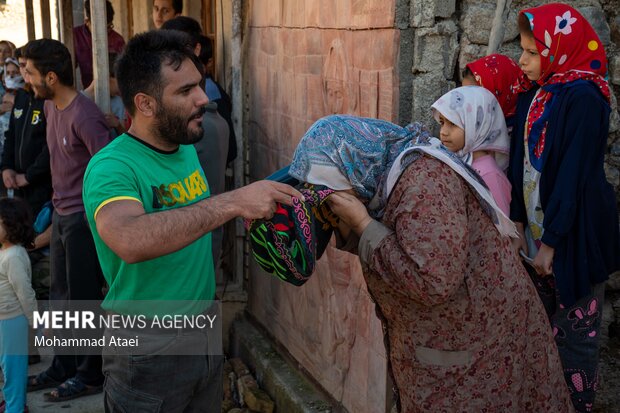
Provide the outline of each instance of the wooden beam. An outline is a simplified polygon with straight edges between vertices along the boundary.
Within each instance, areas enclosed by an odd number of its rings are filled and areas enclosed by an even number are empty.
[[[128,26],[127,24],[129,19],[128,15],[130,12],[127,6],[127,0],[114,0],[112,4],[116,13],[115,12],[114,25],[114,29],[121,34],[124,39],[128,39]]]
[[[75,71],[76,63],[73,42],[73,17],[72,0],[58,0],[58,6],[60,9],[59,18],[60,16],[59,31],[61,41],[68,49],[71,55],[74,80],[75,78]]]
[[[109,74],[108,43],[108,37],[106,11],[106,4],[105,0],[91,0],[90,4],[91,20],[91,26],[93,53],[93,74],[95,85],[95,101],[101,110],[105,113],[110,113]]]
[[[33,4],[33,0],[25,0],[26,18],[28,37],[29,41],[36,39],[35,26],[34,15]]]
[[[214,7],[214,2],[211,0],[203,0],[201,13],[202,17],[202,24],[203,30],[205,35],[214,34],[213,21],[214,20],[212,16],[215,12]]]
[[[40,0],[41,17],[42,23],[42,32],[43,38],[51,38],[51,22],[50,7],[49,0]]]
[[[134,34],[134,15],[133,0],[126,0],[127,2],[126,6],[127,12],[127,19],[126,23],[128,28],[127,27],[127,32],[128,34],[127,39],[130,39]]]

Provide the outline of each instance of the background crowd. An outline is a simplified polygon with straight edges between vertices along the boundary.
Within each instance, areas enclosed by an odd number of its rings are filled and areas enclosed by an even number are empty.
[[[154,30],[125,41],[110,25],[115,11],[107,1],[111,113],[103,113],[93,101],[92,46],[89,0],[85,2],[85,24],[74,29],[74,52],[83,90],[76,90],[70,51],[60,42],[42,38],[17,49],[10,41],[2,41],[2,179],[6,195],[0,205],[0,340],[24,347],[35,298],[58,301],[104,300],[104,309],[118,311],[115,301],[137,299],[214,299],[214,268],[222,252],[222,224],[238,215],[247,219],[257,262],[283,279],[303,285],[333,230],[341,248],[359,254],[368,286],[385,323],[392,370],[402,411],[592,411],[598,384],[598,356],[604,285],[609,275],[620,268],[620,238],[615,194],[602,169],[611,108],[604,45],[585,18],[568,5],[551,4],[521,11],[518,16],[522,53],[518,63],[496,53],[466,65],[462,86],[445,93],[429,109],[440,126],[437,139],[421,124],[400,127],[384,121],[337,115],[318,120],[301,139],[282,183],[261,182],[225,193],[225,168],[237,156],[229,96],[212,78],[212,45],[196,21],[183,15],[180,1],[153,0]],[[6,378],[4,411],[24,411],[27,391],[52,387],[45,400],[58,402],[103,391],[105,374],[106,409],[137,409],[132,380],[174,376],[180,365],[191,372],[180,387],[171,389],[163,378],[137,386],[168,412],[199,407],[221,396],[221,360],[168,358],[125,376],[130,367],[118,356],[56,354],[49,368],[35,376],[26,377],[28,357],[8,354],[4,345],[0,360]],[[211,249],[161,291],[161,282],[143,283],[144,274],[164,283],[162,270],[197,254],[199,246]],[[156,241],[173,221],[187,231],[177,231],[166,246]],[[180,185],[147,189],[154,175]],[[183,188],[182,178],[193,179],[193,187]],[[141,158],[147,169],[130,167]],[[287,186],[295,180],[301,192]]]

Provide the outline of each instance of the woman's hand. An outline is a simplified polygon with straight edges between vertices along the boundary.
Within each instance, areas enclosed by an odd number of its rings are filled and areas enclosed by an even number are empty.
[[[540,248],[533,262],[533,266],[539,275],[545,276],[549,275],[553,273],[553,266],[554,248],[551,247],[543,243]]]
[[[372,219],[369,215],[363,203],[350,193],[339,191],[331,195],[326,199],[333,213],[337,215],[354,233],[360,236],[366,228]]]
[[[351,235],[352,231],[351,227],[347,224],[341,219],[340,219],[336,228],[340,236],[343,240],[347,240]]]
[[[518,238],[512,238],[511,240],[513,248],[515,252],[519,257],[519,250],[523,250],[526,255],[528,255],[528,250],[527,243],[525,237],[524,227],[523,223],[515,222],[516,230],[517,228]]]

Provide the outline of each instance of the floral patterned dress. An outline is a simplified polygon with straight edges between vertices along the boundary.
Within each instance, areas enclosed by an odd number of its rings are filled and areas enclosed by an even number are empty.
[[[543,307],[531,282],[510,246],[510,239],[501,237],[467,185],[453,170],[437,160],[424,156],[405,170],[389,199],[383,223],[390,231],[378,243],[368,261],[361,255],[368,287],[386,322],[392,371],[399,392],[401,412],[573,412],[558,355]],[[369,234],[363,233],[360,246]]]

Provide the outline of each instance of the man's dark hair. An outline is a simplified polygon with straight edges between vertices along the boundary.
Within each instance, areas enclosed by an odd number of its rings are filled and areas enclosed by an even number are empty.
[[[183,0],[173,0],[172,3],[173,8],[175,11],[175,13],[181,14],[183,10]]]
[[[115,12],[110,0],[106,0],[106,21],[108,25],[113,21],[114,16]],[[85,0],[84,2],[84,6],[86,18],[90,19],[91,17],[90,4],[90,0]]]
[[[23,53],[25,58],[32,61],[35,68],[44,76],[50,72],[54,72],[62,85],[69,86],[73,86],[73,72],[71,55],[67,47],[57,40],[44,38],[42,39],[34,40],[27,43],[24,47]]]
[[[134,115],[136,110],[134,98],[138,93],[143,93],[153,97],[160,103],[165,85],[161,75],[163,65],[169,65],[176,71],[186,59],[190,59],[201,72],[201,65],[194,53],[190,38],[184,33],[174,30],[153,30],[135,36],[128,42],[122,54],[117,60],[115,73],[123,102],[130,115]]]
[[[185,33],[190,36],[194,47],[199,42],[202,35],[202,29],[198,21],[190,17],[184,16],[178,16],[163,23],[160,29],[163,30],[177,30]]]
[[[177,14],[181,14],[183,10],[183,0],[172,0],[172,7],[174,10],[176,15]],[[154,2],[154,0],[153,0],[153,4]]]
[[[23,58],[23,50],[25,46],[21,46],[21,47],[16,48],[15,53],[15,57],[16,59]]]
[[[6,233],[7,240],[13,244],[18,244],[31,249],[35,236],[30,208],[26,202],[19,198],[0,198],[0,219]]]
[[[207,65],[209,61],[213,56],[213,44],[212,39],[206,36],[201,35],[199,40],[201,47],[199,58],[203,65]]]

